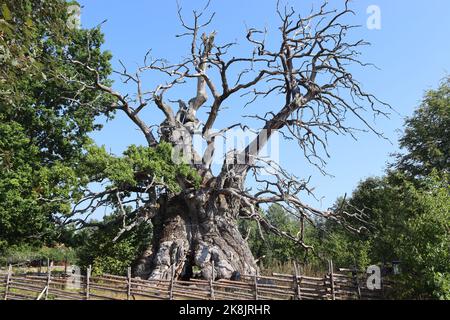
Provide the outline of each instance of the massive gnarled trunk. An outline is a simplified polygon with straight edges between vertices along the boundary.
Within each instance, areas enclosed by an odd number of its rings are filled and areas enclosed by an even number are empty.
[[[221,174],[215,178],[208,167],[201,165],[194,166],[203,180],[202,186],[193,192],[188,186],[189,182],[181,180],[179,181],[183,191],[178,194],[167,193],[158,200],[159,206],[159,211],[152,220],[153,228],[152,247],[147,250],[139,260],[135,269],[135,275],[143,278],[160,279],[170,277],[173,267],[176,277],[188,279],[196,272],[200,271],[202,279],[211,279],[214,264],[214,278],[230,278],[235,271],[244,274],[256,274],[257,266],[248,244],[238,229],[238,218],[241,208],[240,200],[234,197],[225,195],[217,191],[231,186],[242,190],[245,177],[245,170],[241,170],[241,174],[230,174],[230,169],[235,167],[224,163]],[[163,139],[175,146],[192,146],[192,121],[187,121],[184,126],[178,124],[176,128],[163,123],[162,127],[168,128],[163,133]],[[193,159],[199,164],[201,159],[193,148],[182,149],[182,154],[185,159]]]
[[[238,230],[237,215],[238,208],[230,206],[225,196],[199,192],[197,196],[187,199],[180,195],[169,198],[165,197],[160,199],[160,211],[153,220],[154,231],[152,248],[142,256],[135,269],[135,275],[144,278],[159,279],[171,276],[172,266],[175,270],[175,276],[186,279],[190,278],[194,271],[200,271],[202,278],[210,279],[212,275],[212,266],[214,261],[214,278],[230,278],[235,271],[245,274],[255,274],[258,269],[247,242]]]

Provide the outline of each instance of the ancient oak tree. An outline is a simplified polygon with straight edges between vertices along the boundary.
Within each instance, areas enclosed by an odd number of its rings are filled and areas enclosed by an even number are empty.
[[[321,217],[345,222],[345,213],[316,210],[302,201],[299,195],[309,191],[306,181],[299,180],[275,163],[261,158],[259,153],[276,131],[280,131],[284,137],[298,142],[298,153],[318,166],[322,165],[322,153],[326,154],[328,134],[353,134],[353,128],[346,125],[346,117],[350,114],[361,121],[365,128],[378,134],[364,117],[364,113],[384,114],[386,105],[372,95],[365,92],[348,68],[367,65],[358,60],[358,48],[367,44],[364,40],[351,41],[347,34],[355,27],[345,23],[346,16],[353,14],[346,1],[342,8],[334,9],[325,4],[303,15],[296,12],[293,8],[277,5],[275,13],[279,16],[280,28],[270,35],[270,44],[266,42],[267,30],[248,28],[242,39],[251,49],[247,56],[236,56],[232,54],[235,43],[218,43],[218,34],[209,30],[215,14],[207,16],[208,7],[186,18],[180,7],[178,13],[184,32],[177,37],[190,38],[186,58],[177,63],[151,58],[149,53],[137,71],[129,72],[125,67],[118,72],[126,83],[136,85],[136,94],[132,96],[123,94],[99,82],[85,84],[112,96],[116,102],[108,109],[125,113],[144,135],[149,145],[142,147],[134,147],[125,154],[130,178],[113,180],[105,175],[97,176],[96,182],[111,182],[102,192],[86,191],[85,197],[75,206],[73,219],[66,220],[85,225],[85,220],[75,219],[75,214],[90,211],[102,205],[113,205],[123,219],[123,233],[141,223],[151,222],[153,226],[153,239],[151,247],[143,253],[134,270],[136,275],[148,278],[162,278],[170,274],[173,267],[177,277],[189,278],[195,270],[199,270],[204,278],[212,277],[212,264],[217,278],[230,278],[235,271],[245,274],[256,274],[257,265],[246,241],[238,229],[238,219],[253,219],[265,230],[290,239],[306,250],[311,248],[304,240],[304,223],[314,224]],[[269,97],[276,97],[279,104],[271,106],[270,112],[243,118],[259,123],[259,131],[244,149],[226,153],[219,173],[212,170],[217,138],[235,127],[246,129],[247,124],[242,122],[222,128],[217,128],[225,103],[238,96],[241,106],[233,102],[234,113],[242,112],[244,106],[248,108],[264,105]],[[296,235],[283,232],[264,218],[261,208],[277,202],[299,220],[299,231]],[[165,120],[160,123],[149,123],[141,117],[142,111],[149,108],[161,112]],[[195,89],[190,97],[167,98],[168,94],[181,87],[193,84]],[[163,79],[156,88],[148,88],[143,80],[144,75]],[[206,146],[201,152],[192,145],[194,134],[200,135]],[[88,63],[73,60],[69,62],[81,65],[94,74],[100,72]],[[271,177],[258,175],[262,166],[272,166]],[[253,191],[244,184],[250,176],[260,187]],[[208,109],[205,113],[198,112],[200,108]]]

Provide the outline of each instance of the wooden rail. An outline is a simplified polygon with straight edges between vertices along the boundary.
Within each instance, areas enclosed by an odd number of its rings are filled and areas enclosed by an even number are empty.
[[[356,279],[354,274],[335,273],[330,265],[330,272],[322,277],[310,277],[299,274],[297,267],[293,274],[275,274],[271,276],[242,275],[240,281],[222,280],[206,280],[194,279],[187,281],[175,279],[172,272],[172,278],[167,280],[144,280],[132,277],[129,268],[126,277],[105,274],[100,276],[91,275],[91,267],[87,270],[86,275],[77,275],[79,287],[70,286],[69,277],[63,274],[53,273],[50,267],[47,274],[14,274],[10,268],[7,274],[0,275],[0,296],[6,300],[109,300],[167,300],[171,299],[182,300],[334,300],[383,299],[383,291],[371,291],[362,287],[360,283],[365,283],[364,279]]]

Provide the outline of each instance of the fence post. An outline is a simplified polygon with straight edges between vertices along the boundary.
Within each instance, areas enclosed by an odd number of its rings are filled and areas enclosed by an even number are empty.
[[[90,280],[92,268],[91,265],[89,265],[87,270],[86,277],[86,300],[89,300],[90,298]]]
[[[257,277],[259,276],[255,275],[254,278],[254,284],[255,296],[255,300],[258,300],[258,284]]]
[[[357,289],[357,295],[359,300],[361,300],[361,290],[358,277],[358,273],[356,268],[355,267],[353,271],[352,269],[352,275],[355,285]]]
[[[53,262],[48,259],[47,262],[47,282],[46,287],[47,285],[47,290],[45,290],[45,300],[47,300],[49,291],[50,289],[51,278],[51,274]]]
[[[215,274],[214,261],[212,261],[212,272],[210,282],[210,296],[212,300],[215,300],[215,297],[213,283],[215,278]]]
[[[334,280],[334,276],[333,269],[334,269],[332,260],[329,260],[329,273],[331,286],[331,290],[332,300],[336,300],[335,291]]]
[[[294,285],[295,295],[297,299],[298,300],[302,300],[301,295],[301,290],[300,286],[301,278],[299,283],[299,277],[297,265],[295,261],[294,262],[294,269],[295,273],[294,278]]]
[[[132,277],[131,276],[131,267],[128,267],[127,274],[127,300],[130,300],[131,296]]]
[[[169,300],[173,300],[173,289],[174,285],[175,271],[174,264],[172,264],[171,277],[170,285]]]
[[[13,265],[9,264],[7,277],[6,282],[4,298],[4,300],[7,300],[8,298],[8,293],[10,285],[12,274],[12,266]]]

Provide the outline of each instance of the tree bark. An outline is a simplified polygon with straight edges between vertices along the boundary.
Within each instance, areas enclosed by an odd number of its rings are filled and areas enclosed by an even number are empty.
[[[174,265],[176,278],[190,279],[195,271],[200,271],[202,279],[211,279],[213,261],[214,263],[215,277],[221,279],[229,279],[236,271],[242,274],[256,274],[257,266],[249,247],[238,229],[237,214],[237,209],[230,206],[224,195],[205,194],[186,199],[179,195],[170,198],[166,197],[159,199],[160,211],[153,220],[153,238],[151,250],[147,250],[139,260],[134,271],[135,275],[147,279],[169,279],[172,265]]]

